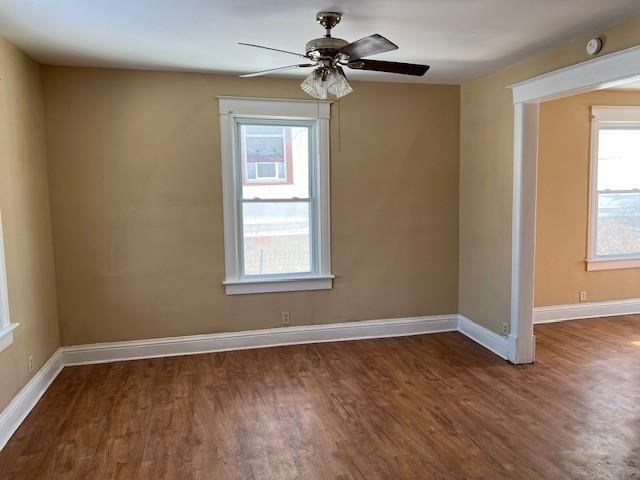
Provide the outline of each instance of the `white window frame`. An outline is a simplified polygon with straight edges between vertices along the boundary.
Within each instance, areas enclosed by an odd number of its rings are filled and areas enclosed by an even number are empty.
[[[2,224],[2,216],[0,212],[0,351],[1,351],[13,343],[13,332],[18,325],[10,322],[10,316],[8,296],[8,291],[6,271],[6,266],[4,250],[4,240]]]
[[[628,255],[597,255],[597,230],[598,208],[598,147],[599,133],[601,124],[614,125],[640,125],[640,106],[591,106],[591,147],[589,181],[589,211],[588,234],[588,254],[586,259],[587,271],[593,271],[635,268],[640,268],[640,254]]]
[[[330,243],[329,162],[329,137],[330,101],[316,101],[243,97],[225,97],[218,97],[219,105],[224,225],[225,271],[224,287],[227,295],[294,291],[331,289],[334,276],[331,274]],[[311,122],[314,126],[310,131],[314,138],[310,139],[316,150],[317,166],[309,165],[312,172],[310,189],[313,193],[316,219],[315,228],[311,232],[316,258],[314,271],[302,274],[272,275],[242,277],[239,218],[240,193],[237,185],[242,183],[242,173],[238,167],[235,126],[238,119],[277,120],[290,120]]]

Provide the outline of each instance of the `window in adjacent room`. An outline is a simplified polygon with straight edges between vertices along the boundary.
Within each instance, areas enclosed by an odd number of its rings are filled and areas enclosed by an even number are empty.
[[[227,294],[257,293],[331,288],[333,278],[330,272],[329,243],[329,151],[328,138],[329,104],[325,102],[255,99],[224,97],[219,99],[220,110],[223,180],[226,276],[224,283]]]
[[[5,256],[4,251],[4,240],[2,224],[2,217],[0,213],[0,350],[2,350],[11,344],[13,340],[13,331],[17,325],[10,323],[7,282]]]
[[[640,267],[640,107],[592,107],[592,148],[590,178],[590,206],[588,270],[597,270]]]

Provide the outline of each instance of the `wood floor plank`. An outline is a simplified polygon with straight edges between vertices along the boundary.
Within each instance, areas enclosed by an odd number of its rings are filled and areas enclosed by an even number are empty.
[[[66,368],[0,454],[0,479],[406,479],[578,479],[640,480],[640,315],[536,326],[537,362],[533,365],[514,367],[458,333],[273,348]]]

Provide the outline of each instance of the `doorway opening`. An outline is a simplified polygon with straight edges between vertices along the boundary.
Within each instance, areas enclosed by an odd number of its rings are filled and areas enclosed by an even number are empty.
[[[511,332],[509,336],[509,359],[514,363],[529,363],[535,360],[534,311],[534,280],[536,245],[536,212],[540,107],[541,103],[587,92],[620,87],[640,80],[640,47],[634,47],[555,71],[512,86],[514,109],[514,175],[513,198],[512,244],[511,309]]]

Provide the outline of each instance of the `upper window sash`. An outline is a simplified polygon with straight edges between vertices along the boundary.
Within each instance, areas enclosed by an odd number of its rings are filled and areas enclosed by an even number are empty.
[[[316,120],[279,119],[275,120],[266,119],[259,117],[254,117],[234,116],[233,121],[233,133],[236,142],[234,151],[235,155],[236,169],[243,174],[235,177],[238,198],[242,200],[248,200],[243,198],[243,186],[250,186],[259,185],[264,178],[260,178],[247,182],[243,182],[243,178],[247,175],[243,171],[244,156],[248,156],[246,151],[242,156],[242,136],[239,132],[241,125],[280,126],[297,126],[309,129],[309,161],[308,198],[313,197],[313,193],[318,189],[315,180],[318,175],[317,168],[317,164],[319,164],[317,142],[317,129]],[[280,136],[283,137],[285,158],[283,162],[285,170],[292,167],[292,159],[287,157],[292,154],[286,150],[292,146],[286,144],[285,136]],[[285,179],[280,179],[274,178],[273,185],[282,185],[289,184],[294,178],[287,178],[285,172]],[[290,198],[278,199],[271,197],[265,197],[264,200],[290,200]],[[260,135],[251,135],[253,137]]]
[[[614,255],[597,255],[599,195],[606,194],[618,194],[639,192],[635,190],[598,189],[599,157],[599,143],[600,131],[608,129],[616,130],[625,129],[640,130],[640,106],[592,106],[591,111],[591,147],[589,177],[589,210],[588,233],[588,251],[586,261],[588,271],[601,270],[636,268],[640,267],[640,252],[636,254]]]
[[[218,97],[219,104],[222,164],[225,248],[225,278],[224,283],[227,294],[272,292],[332,288],[332,276],[330,272],[329,169],[329,135],[330,101],[285,100],[239,97]],[[242,169],[236,124],[248,121],[260,124],[305,123],[310,126],[316,160],[311,166],[316,170],[310,173],[309,198],[263,199],[242,198]],[[242,251],[242,204],[261,201],[283,202],[288,201],[309,202],[313,221],[310,225],[314,256],[311,272],[276,275],[243,276]]]

